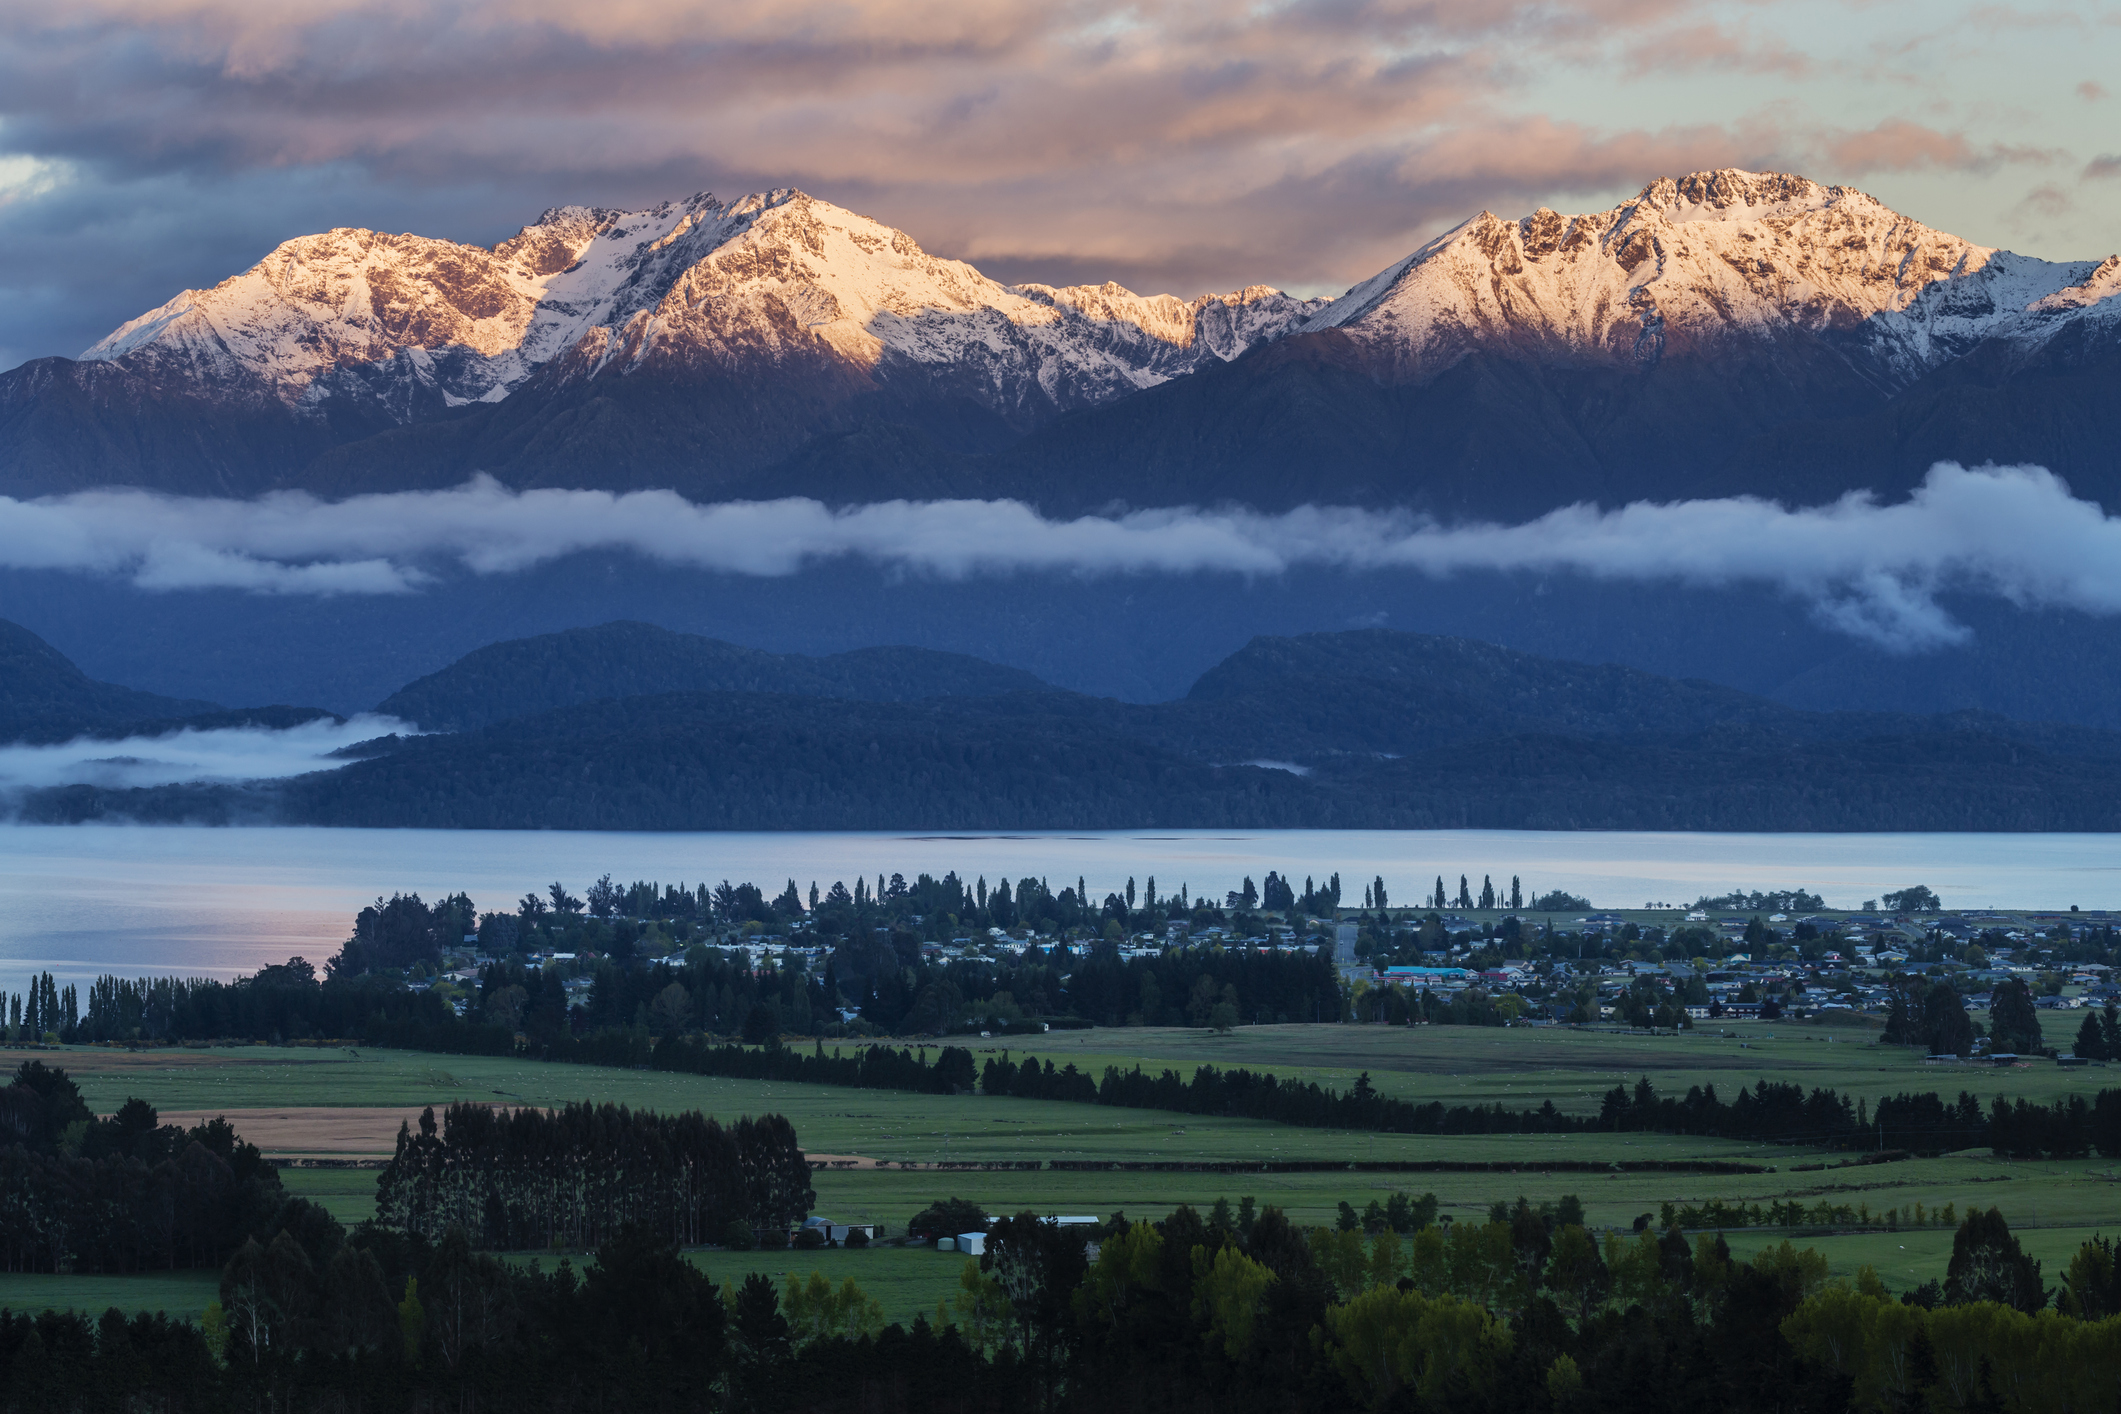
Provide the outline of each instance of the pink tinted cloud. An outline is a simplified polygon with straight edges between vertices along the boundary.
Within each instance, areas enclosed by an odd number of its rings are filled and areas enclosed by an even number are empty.
[[[1636,78],[1668,73],[1706,70],[1779,75],[1790,78],[1804,78],[1814,71],[1814,60],[1777,40],[1764,40],[1711,22],[1667,30],[1630,47],[1625,54],[1625,72]]]
[[[2047,165],[2059,155],[2046,149],[1998,144],[1976,145],[1964,133],[1946,132],[1904,119],[1890,119],[1864,131],[1826,135],[1819,145],[1820,154],[1838,170],[1854,174],[1935,169],[1970,172],[1989,171],[2010,164]]]
[[[1803,77],[1813,62],[1710,0],[931,0],[236,0],[71,0],[63,7],[0,6],[0,123],[27,152],[127,173],[355,168],[385,184],[442,186],[492,178],[566,202],[588,181],[640,198],[797,185],[910,230],[925,244],[1020,279],[1058,271],[1192,293],[1258,280],[1345,287],[1482,205],[1513,213],[1541,201],[1610,196],[1655,177],[1725,165],[1815,169],[1836,176],[1929,167],[1971,171],[2014,158],[1965,136],[1901,121],[1820,136],[1789,114],[1657,127],[1542,115],[1537,80],[1558,65],[1614,61],[1646,74],[1675,69]]]

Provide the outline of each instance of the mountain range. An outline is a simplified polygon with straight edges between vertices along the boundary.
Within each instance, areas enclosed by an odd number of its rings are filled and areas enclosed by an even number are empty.
[[[1968,714],[1809,713],[1709,683],[1539,658],[1468,640],[1376,630],[1259,638],[1201,677],[1184,699],[1146,706],[1077,694],[959,655],[892,647],[821,658],[771,654],[625,622],[487,646],[379,704],[438,731],[378,738],[344,750],[335,769],[243,786],[57,787],[23,793],[20,814],[32,820],[260,821],[386,827],[648,829],[954,829],[1235,827],[1564,828],[1720,830],[2110,830],[2121,826],[2121,733]],[[62,685],[79,674],[48,648],[30,675]],[[315,714],[268,708],[284,722]]]
[[[1482,212],[1333,299],[1299,299],[1264,286],[1186,300],[1105,286],[1002,285],[891,228],[795,190],[669,202],[643,212],[557,207],[493,248],[350,228],[289,240],[254,268],[135,318],[75,359],[41,359],[0,375],[0,493],[24,497],[119,483],[195,495],[301,488],[325,495],[458,484],[478,471],[515,486],[672,487],[698,500],[809,494],[838,504],[900,497],[1013,496],[1054,512],[1231,501],[1269,509],[1318,502],[1409,507],[1447,517],[1530,517],[1562,504],[1746,493],[1813,501],[1863,486],[1894,495],[1939,459],[2039,461],[2106,506],[2121,505],[2121,257],[2052,263],[1980,246],[1920,224],[1860,192],[1787,175],[1724,170],[1656,180],[1613,210],[1565,217],[1545,208],[1515,220]]]

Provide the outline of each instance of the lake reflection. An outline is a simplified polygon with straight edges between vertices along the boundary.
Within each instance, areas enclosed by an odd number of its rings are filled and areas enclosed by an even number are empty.
[[[1023,834],[797,833],[695,834],[0,826],[0,988],[19,991],[25,976],[48,969],[64,984],[108,972],[233,976],[298,953],[320,963],[345,938],[353,912],[379,894],[414,890],[429,898],[463,889],[484,909],[502,909],[557,878],[578,894],[599,874],[672,883],[751,881],[773,895],[792,877],[803,887],[895,872],[1048,878],[1056,890],[1083,877],[1095,898],[1153,874],[1160,889],[1219,894],[1275,869],[1300,880],[1339,872],[1351,901],[1380,874],[1395,905],[1425,896],[1440,873],[1455,894],[1458,876],[1521,878],[1527,894],[1561,887],[1607,908],[1683,902],[1725,890],[1806,887],[1842,908],[1918,882],[1936,889],[1948,907],[2121,907],[2121,836],[2006,834],[1675,834],[1501,831],[1185,831]]]

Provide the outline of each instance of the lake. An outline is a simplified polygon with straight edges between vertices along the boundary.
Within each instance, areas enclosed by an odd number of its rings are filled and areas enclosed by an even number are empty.
[[[19,991],[26,976],[49,969],[62,984],[112,972],[232,977],[298,953],[320,963],[345,939],[354,912],[380,894],[468,892],[481,909],[503,909],[557,878],[579,895],[599,875],[673,883],[752,881],[772,896],[792,877],[801,887],[894,872],[1049,878],[1055,889],[1084,877],[1094,898],[1122,887],[1128,877],[1217,896],[1273,869],[1300,880],[1339,872],[1349,900],[1380,875],[1394,904],[1425,896],[1440,873],[1455,893],[1458,876],[1521,878],[1527,895],[1560,887],[1609,908],[1690,902],[1703,894],[1804,887],[1842,908],[1918,882],[1936,890],[1948,907],[2121,909],[2121,837],[2106,835],[1968,834],[1680,834],[1498,831],[1194,831],[1008,834],[796,833],[664,834],[323,829],[0,826],[0,988]]]

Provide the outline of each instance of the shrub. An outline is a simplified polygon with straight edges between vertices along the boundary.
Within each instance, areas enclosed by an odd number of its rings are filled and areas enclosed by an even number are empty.
[[[908,1235],[924,1241],[971,1232],[986,1232],[989,1226],[989,1219],[978,1203],[951,1197],[934,1203],[914,1216],[908,1223]]]
[[[738,1219],[731,1222],[725,1232],[724,1245],[734,1250],[751,1250],[755,1244],[754,1230],[748,1220]]]
[[[870,1239],[867,1233],[861,1228],[850,1228],[844,1243],[847,1248],[859,1248],[869,1246]]]
[[[802,1249],[816,1249],[826,1245],[827,1235],[821,1228],[807,1227],[796,1233],[795,1246]]]

